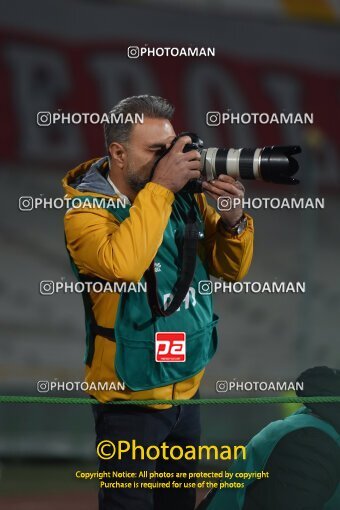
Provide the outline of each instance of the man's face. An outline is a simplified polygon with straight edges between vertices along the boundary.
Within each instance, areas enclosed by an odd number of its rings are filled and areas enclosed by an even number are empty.
[[[175,137],[175,133],[171,123],[165,119],[144,118],[144,123],[134,125],[131,131],[130,138],[126,148],[128,157],[127,160],[127,167],[125,173],[128,185],[136,193],[142,189],[150,180],[153,166],[156,159],[163,150],[169,146]]]

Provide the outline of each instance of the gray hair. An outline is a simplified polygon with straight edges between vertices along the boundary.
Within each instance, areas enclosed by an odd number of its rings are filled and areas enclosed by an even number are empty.
[[[128,97],[122,100],[113,107],[108,114],[109,117],[120,118],[125,118],[128,113],[133,117],[137,115],[142,115],[145,117],[171,120],[174,112],[174,106],[170,104],[167,100],[159,96],[147,95],[141,95]],[[106,149],[109,153],[109,147],[112,142],[124,143],[128,141],[134,124],[131,122],[104,122],[104,132]]]

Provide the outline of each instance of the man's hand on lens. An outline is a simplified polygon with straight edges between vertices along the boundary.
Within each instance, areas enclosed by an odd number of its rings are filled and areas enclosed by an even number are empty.
[[[226,200],[227,207],[223,206],[223,201],[219,200],[221,205],[219,213],[225,226],[228,228],[232,228],[241,219],[243,212],[242,203],[245,193],[245,189],[242,183],[227,175],[221,174],[218,179],[208,182],[203,182],[203,189],[207,195],[214,199],[217,202],[220,197],[225,197],[229,200]],[[232,200],[236,198],[236,201]]]
[[[153,177],[151,181],[159,184],[176,193],[186,185],[189,180],[194,179],[198,179],[200,176],[200,153],[194,150],[184,153],[183,154],[183,149],[186,144],[191,143],[191,138],[187,136],[180,137],[170,151],[160,160],[156,166]]]

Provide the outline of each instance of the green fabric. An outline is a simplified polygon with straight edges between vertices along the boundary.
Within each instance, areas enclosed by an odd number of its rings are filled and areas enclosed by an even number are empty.
[[[264,471],[267,462],[276,445],[286,434],[302,428],[313,427],[318,429],[329,435],[340,446],[340,436],[333,427],[324,421],[312,415],[307,408],[303,407],[295,413],[283,420],[273,422],[259,432],[249,443],[246,448],[247,452],[245,460],[239,458],[233,462],[229,471],[234,473],[245,472],[259,472]],[[242,510],[244,503],[246,491],[247,487],[252,484],[255,480],[236,479],[233,477],[232,481],[244,482],[244,489],[222,489],[216,492],[210,503],[207,507],[208,510]],[[339,485],[337,491],[324,507],[323,510],[339,510],[340,506],[340,492]],[[229,481],[225,478],[223,481]]]
[[[200,280],[209,280],[209,274],[198,255],[196,255],[196,270],[187,297],[176,312],[168,317],[153,317],[148,303],[147,292],[131,292],[121,293],[114,327],[116,343],[115,370],[120,379],[132,390],[139,391],[169,385],[189,378],[198,373],[205,367],[216,351],[217,343],[217,334],[216,325],[219,318],[213,313],[211,295],[200,295],[198,289]],[[160,270],[156,272],[158,295],[161,306],[164,306],[164,297],[175,293],[174,287],[179,277],[182,256],[181,252],[185,227],[185,221],[192,199],[194,201],[201,234],[204,235],[204,226],[196,201],[192,196],[177,194],[172,209],[172,213],[164,233],[163,240],[155,258],[155,267]],[[186,332],[186,362],[155,362],[155,336],[156,332]],[[105,207],[120,223],[129,217],[131,206],[123,207],[117,204],[117,207]],[[88,330],[87,339],[87,358],[92,349],[94,340]],[[90,200],[95,198],[87,195],[80,198]],[[89,322],[88,310],[84,310],[87,316],[86,324]],[[141,283],[146,283],[143,276]]]

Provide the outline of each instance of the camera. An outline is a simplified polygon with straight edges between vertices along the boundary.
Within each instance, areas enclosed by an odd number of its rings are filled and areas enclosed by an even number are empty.
[[[292,177],[299,169],[299,165],[293,156],[301,152],[301,147],[296,145],[286,146],[268,146],[261,148],[204,148],[203,142],[196,133],[188,132],[181,132],[173,141],[170,147],[162,153],[161,157],[168,153],[179,138],[185,136],[190,136],[192,143],[186,144],[182,152],[188,152],[192,150],[198,151],[201,155],[201,178],[189,181],[182,190],[191,193],[202,193],[202,181],[210,181],[217,178],[221,174],[228,175],[236,179],[260,180],[280,184],[299,184],[298,180]]]

